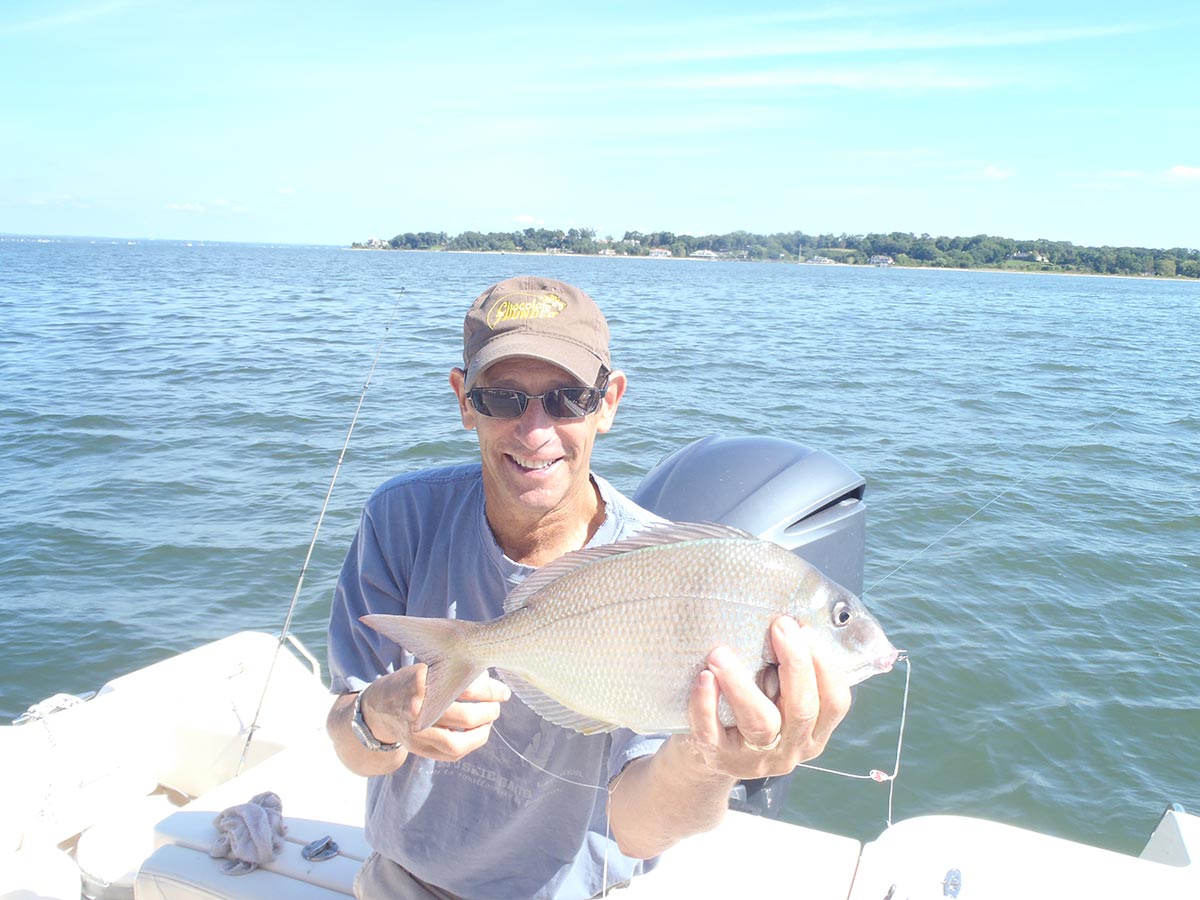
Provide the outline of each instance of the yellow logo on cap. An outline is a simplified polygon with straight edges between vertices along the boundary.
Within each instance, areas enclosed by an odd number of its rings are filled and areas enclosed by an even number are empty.
[[[566,301],[555,294],[548,292],[533,293],[527,292],[516,292],[501,296],[487,313],[487,325],[494,330],[503,322],[515,320],[553,318],[558,316],[566,307]]]

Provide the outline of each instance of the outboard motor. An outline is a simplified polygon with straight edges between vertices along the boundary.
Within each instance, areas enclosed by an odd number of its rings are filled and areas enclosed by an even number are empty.
[[[844,587],[860,595],[863,589],[865,546],[865,480],[831,454],[785,439],[769,437],[709,437],[695,441],[663,459],[646,474],[632,498],[643,507],[673,521],[722,523],[777,543],[803,558]],[[778,818],[791,775],[740,782],[731,793],[731,808]]]

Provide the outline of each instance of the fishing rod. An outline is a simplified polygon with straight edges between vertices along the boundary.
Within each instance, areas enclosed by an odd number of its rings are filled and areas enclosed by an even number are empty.
[[[407,288],[400,287],[394,306],[379,343],[365,380],[321,508],[299,575],[274,653],[271,660],[255,714],[248,729],[235,774],[241,774],[264,705],[268,688],[282,647],[289,638],[289,633],[302,587],[324,518],[354,430],[385,343]]]

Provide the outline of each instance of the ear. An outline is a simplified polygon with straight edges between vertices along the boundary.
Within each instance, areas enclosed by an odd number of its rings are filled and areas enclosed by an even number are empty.
[[[599,418],[597,428],[598,433],[605,433],[609,431],[613,424],[619,403],[627,387],[627,380],[623,371],[617,370],[610,374],[606,393],[598,413]]]
[[[466,396],[465,385],[465,371],[460,368],[453,368],[449,376],[449,381],[457,399],[463,427],[468,430],[475,429],[475,412]]]

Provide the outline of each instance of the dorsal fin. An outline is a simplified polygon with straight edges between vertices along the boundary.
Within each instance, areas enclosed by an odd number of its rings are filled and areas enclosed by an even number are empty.
[[[503,609],[506,614],[525,606],[530,598],[549,583],[574,570],[612,556],[645,548],[692,541],[720,539],[757,540],[756,536],[737,528],[715,523],[652,523],[636,535],[618,542],[567,553],[533,573],[509,593],[505,600]]]

